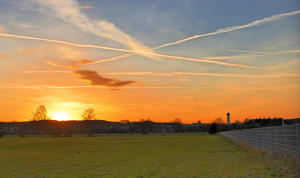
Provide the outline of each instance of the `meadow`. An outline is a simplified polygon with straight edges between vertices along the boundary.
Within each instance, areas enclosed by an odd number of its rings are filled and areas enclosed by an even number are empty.
[[[267,177],[282,176],[291,177],[288,175],[284,174],[274,167],[253,154],[242,149],[221,136],[195,133],[196,134],[115,134],[97,135],[94,137],[86,137],[81,135],[77,135],[70,137],[52,137],[28,136],[23,138],[16,136],[6,136],[0,139],[0,177]]]

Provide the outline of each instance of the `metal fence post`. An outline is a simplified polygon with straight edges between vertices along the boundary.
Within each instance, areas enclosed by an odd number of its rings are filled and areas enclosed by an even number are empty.
[[[286,148],[285,135],[285,127],[283,124],[282,128],[283,126],[283,152],[285,153],[286,152]]]
[[[258,142],[259,148],[262,148],[262,146],[261,142],[262,144],[261,139],[261,128],[258,129],[258,133],[259,139],[258,138],[259,141]]]

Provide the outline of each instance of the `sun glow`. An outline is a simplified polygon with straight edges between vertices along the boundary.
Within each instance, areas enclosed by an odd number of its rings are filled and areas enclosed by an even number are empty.
[[[55,113],[51,114],[53,120],[63,121],[72,120],[71,116],[67,113],[65,112],[53,112]]]

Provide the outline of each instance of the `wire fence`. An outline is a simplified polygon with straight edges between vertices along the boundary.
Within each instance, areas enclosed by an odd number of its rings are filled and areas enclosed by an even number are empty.
[[[246,144],[262,149],[287,155],[296,159],[300,159],[300,124],[293,125],[288,125],[272,127],[267,127],[250,129],[238,130],[222,132],[220,134],[225,137],[237,142]]]

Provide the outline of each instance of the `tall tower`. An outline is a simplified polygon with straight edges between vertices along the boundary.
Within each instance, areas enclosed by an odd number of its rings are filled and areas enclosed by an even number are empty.
[[[228,111],[227,116],[227,125],[230,125],[230,113]]]

